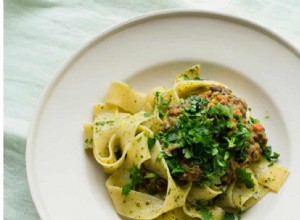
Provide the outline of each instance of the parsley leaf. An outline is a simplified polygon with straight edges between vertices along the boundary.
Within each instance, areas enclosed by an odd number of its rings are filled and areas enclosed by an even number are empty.
[[[187,76],[189,75],[184,74],[183,77],[184,80],[189,80],[191,79]]]
[[[248,189],[253,188],[254,186],[254,185],[253,181],[251,177],[251,173],[248,173],[245,169],[239,168],[237,168],[236,171],[236,173],[240,180],[245,184]]]
[[[168,101],[167,100],[163,98],[163,94],[160,92],[156,91],[155,96],[156,97],[155,104],[159,114],[159,117],[162,117],[166,115],[165,110],[168,104]]]
[[[178,138],[177,134],[175,133],[169,133],[168,136],[168,140],[169,142],[173,142],[177,140]]]
[[[134,187],[135,186],[131,183],[133,182],[131,182],[127,184],[122,187],[122,195],[126,195],[126,197],[129,193]]]
[[[170,159],[172,160],[166,160],[166,162],[171,171],[172,174],[180,173],[184,173],[184,171],[180,163],[174,159]]]
[[[217,105],[214,105],[209,108],[208,113],[209,116],[213,116],[222,117],[220,116],[231,118],[233,117],[233,110],[232,106],[229,106],[218,103]]]
[[[203,218],[203,220],[209,220],[210,219],[212,215],[208,208],[204,207],[200,209],[200,213]]]
[[[131,190],[133,190],[135,185],[141,183],[142,181],[142,179],[140,169],[135,166],[134,166],[129,169],[130,177],[130,182],[123,186],[122,189],[122,194],[124,195],[128,195]]]
[[[193,151],[192,153],[191,149],[187,148],[184,148],[183,151],[184,156],[186,159],[190,159],[193,155]]]
[[[270,163],[269,166],[273,165],[274,161],[278,160],[278,159],[280,155],[280,154],[276,152],[272,153],[272,150],[271,146],[267,146],[263,152],[263,154]]]
[[[155,138],[148,138],[147,142],[148,146],[149,151],[150,150],[154,147],[156,140]]]
[[[232,148],[236,146],[235,142],[236,138],[237,137],[230,137],[232,138],[225,137],[226,141],[227,139],[228,144],[228,148]]]
[[[235,220],[235,217],[233,213],[230,213],[226,212],[224,216],[223,215],[222,220]]]

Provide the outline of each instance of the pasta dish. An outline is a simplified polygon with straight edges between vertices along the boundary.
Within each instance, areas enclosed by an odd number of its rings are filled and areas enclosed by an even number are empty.
[[[200,65],[195,65],[177,76],[173,87],[169,89],[161,87],[155,88],[146,95],[133,90],[127,84],[119,82],[112,82],[105,98],[105,102],[93,106],[94,121],[84,125],[84,145],[87,150],[92,150],[95,159],[109,176],[106,182],[106,186],[116,210],[120,215],[134,219],[179,219],[226,220],[235,219],[236,215],[248,209],[271,191],[278,192],[288,176],[288,171],[275,163],[279,156],[268,144],[265,129],[259,120],[251,117],[251,110],[243,99],[239,98],[225,85],[216,81],[201,79],[199,75]]]

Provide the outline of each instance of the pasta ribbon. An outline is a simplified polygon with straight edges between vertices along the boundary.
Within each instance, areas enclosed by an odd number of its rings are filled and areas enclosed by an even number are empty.
[[[118,113],[117,115],[110,113],[103,114],[96,116],[94,124],[94,132],[93,136],[94,140],[94,156],[97,161],[101,164],[105,172],[112,173],[122,166],[128,151],[131,147],[132,142],[134,139],[139,126],[144,122],[151,119],[151,117],[146,117],[144,112],[140,112],[134,115],[131,115],[127,113]],[[117,151],[122,155],[118,158],[116,155]]]
[[[128,169],[134,165],[140,167],[146,161],[151,158],[157,158],[157,154],[160,152],[161,148],[160,144],[156,143],[151,156],[147,146],[147,139],[144,132],[136,137],[136,138],[128,152],[126,160],[123,167],[112,174],[107,181],[106,184],[116,209],[119,214],[136,219],[153,219],[176,208],[181,207],[185,204],[185,200],[190,188],[190,184],[182,188],[178,186],[172,178],[170,174],[164,159],[160,160],[152,160],[146,165],[150,170],[159,167],[158,173],[167,178],[168,184],[166,192],[165,199],[161,199],[151,195],[132,190],[127,196],[122,195],[122,186],[126,184],[129,180]],[[140,141],[136,141],[140,139]]]
[[[128,86],[128,85],[121,82],[113,82],[111,84],[107,94],[105,98],[105,102],[109,104],[112,104],[118,106],[124,110],[129,112],[132,113],[136,113],[142,110],[145,104],[146,100],[146,96],[143,94],[135,91]]]
[[[254,172],[258,182],[262,185],[269,188],[273,191],[278,192],[281,187],[287,178],[289,174],[288,170],[278,165],[274,164],[271,167],[266,159],[262,159],[261,161],[252,165],[251,167],[253,171]]]

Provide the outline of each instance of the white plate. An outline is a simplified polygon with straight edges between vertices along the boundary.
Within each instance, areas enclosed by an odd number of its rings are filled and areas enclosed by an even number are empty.
[[[166,11],[136,18],[111,29],[98,36],[82,48],[59,72],[46,90],[41,100],[27,143],[27,171],[31,193],[36,206],[42,219],[56,220],[109,219],[120,219],[114,209],[104,184],[106,177],[99,166],[83,148],[82,125],[92,119],[92,104],[99,102],[106,92],[111,81],[125,81],[138,90],[146,92],[153,87],[161,85],[170,86],[176,74],[188,67],[198,63],[202,64],[202,76],[225,83],[237,94],[246,99],[253,110],[254,117],[260,118],[266,128],[270,143],[276,151],[281,152],[280,163],[292,172],[279,194],[270,194],[246,213],[243,219],[294,219],[298,214],[298,204],[300,197],[300,163],[298,158],[300,154],[299,136],[300,132],[300,86],[300,55],[298,51],[272,32],[250,22],[231,16],[200,11]],[[270,119],[264,119],[268,115]]]

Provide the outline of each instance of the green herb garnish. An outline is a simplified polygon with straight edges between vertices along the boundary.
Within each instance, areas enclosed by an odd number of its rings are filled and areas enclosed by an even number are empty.
[[[155,138],[148,138],[147,142],[148,146],[149,151],[150,150],[154,147],[156,140]]]
[[[212,216],[212,215],[208,208],[204,207],[200,209],[200,213],[203,218],[203,220],[209,220]]]
[[[177,180],[185,171],[181,164],[189,164],[189,166],[200,165],[202,173],[201,179],[197,180],[203,184],[221,184],[221,176],[225,175],[229,165],[229,158],[233,157],[243,161],[247,158],[244,152],[245,147],[249,146],[249,139],[251,135],[247,127],[242,123],[238,122],[234,131],[232,130],[233,124],[233,108],[230,106],[219,104],[207,107],[209,101],[198,96],[191,95],[185,100],[188,104],[183,107],[183,110],[171,127],[154,135],[162,144],[164,149],[171,146],[172,150],[163,152],[159,156],[165,158],[173,177]],[[164,114],[167,118],[168,111]]]
[[[161,117],[165,116],[165,110],[168,105],[169,104],[167,100],[165,99],[164,98],[162,93],[157,91],[155,94],[156,99],[155,100],[156,107],[159,113],[159,117]]]
[[[239,168],[237,168],[236,171],[237,175],[241,181],[242,182],[245,184],[248,189],[252,188],[254,187],[254,183],[253,182],[251,173],[248,173],[245,169]]]
[[[222,220],[235,220],[235,217],[233,213],[230,213],[226,212],[224,216],[223,215]]]
[[[272,152],[272,150],[271,146],[266,146],[265,151],[264,149],[263,154],[270,163],[269,165],[272,166],[275,161],[278,160],[278,159],[280,155],[280,154],[276,152]]]
[[[135,166],[134,166],[129,169],[130,177],[130,182],[123,186],[122,189],[122,194],[124,195],[128,195],[131,190],[133,190],[135,185],[141,183],[142,181],[141,173],[139,168]]]

